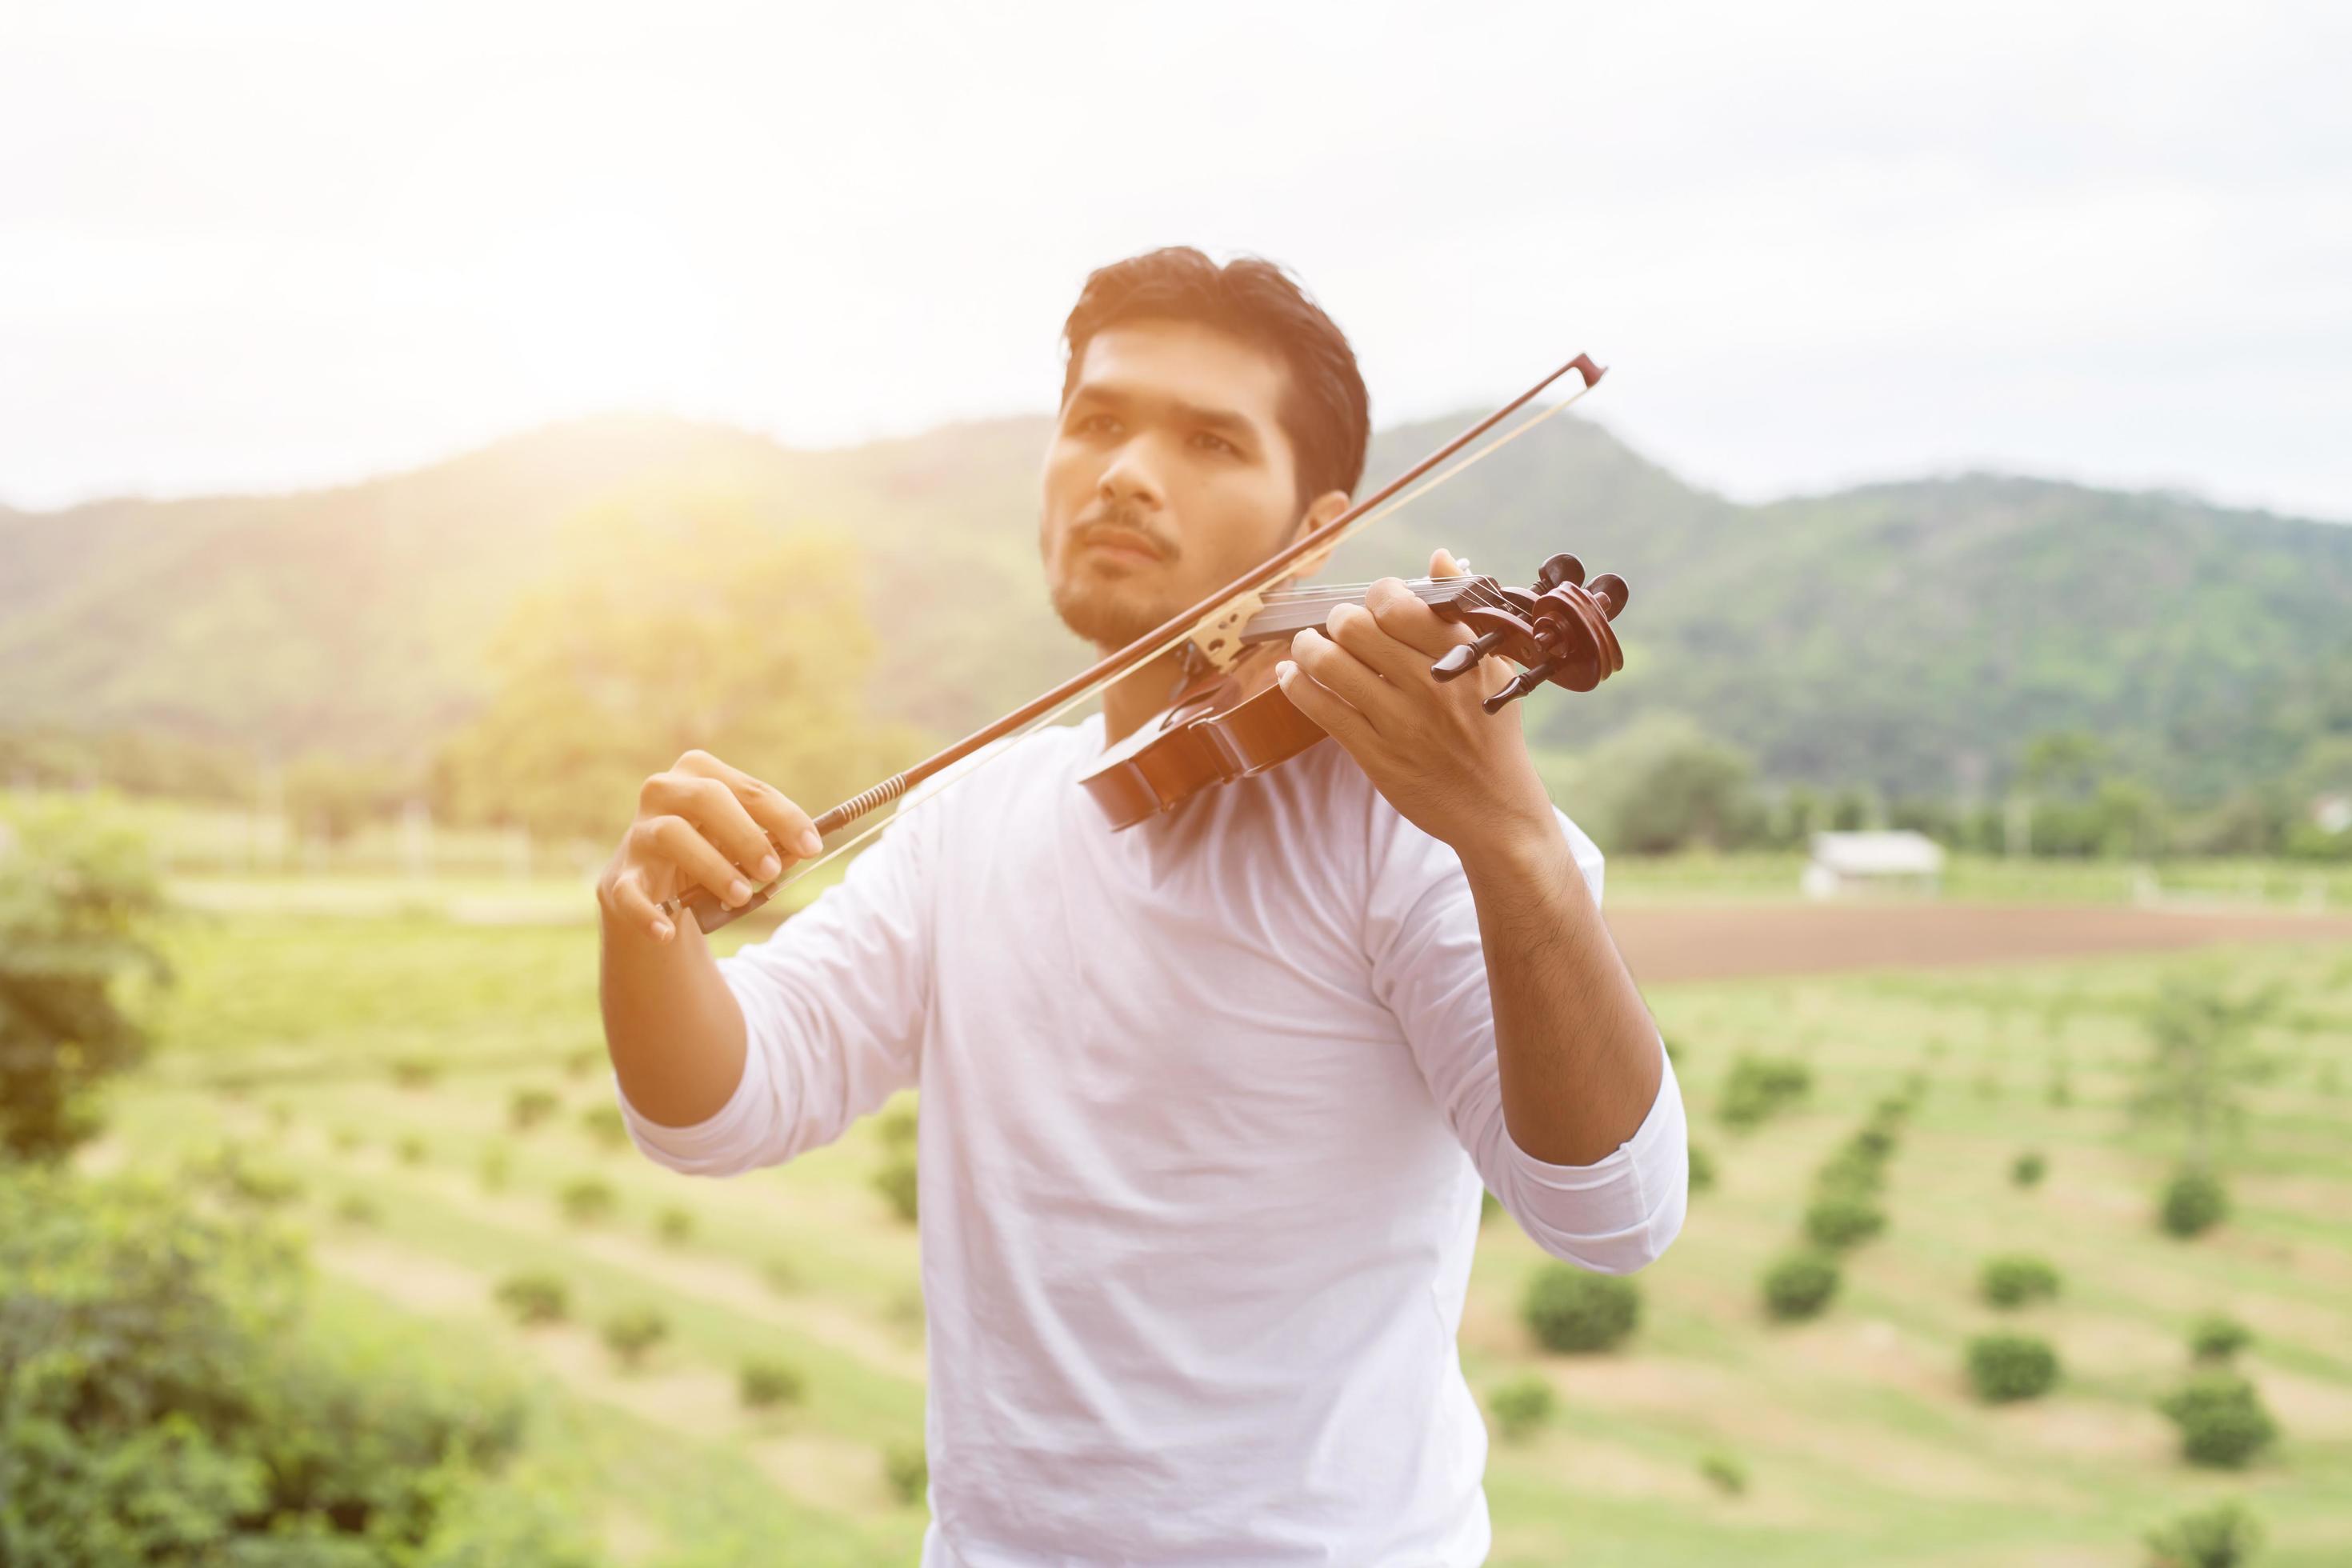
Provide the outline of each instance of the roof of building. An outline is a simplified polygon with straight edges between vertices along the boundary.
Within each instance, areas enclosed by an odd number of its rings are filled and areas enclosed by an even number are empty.
[[[1900,831],[1817,832],[1811,838],[1812,861],[1842,875],[1934,875],[1941,872],[1945,859],[1944,848],[1921,833]]]

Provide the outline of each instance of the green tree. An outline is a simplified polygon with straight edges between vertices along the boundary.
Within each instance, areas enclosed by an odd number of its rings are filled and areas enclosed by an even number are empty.
[[[48,802],[0,820],[0,1152],[21,1158],[56,1160],[96,1132],[90,1089],[100,1079],[142,1059],[147,1038],[126,1005],[129,984],[167,980],[169,972],[149,939],[162,908],[160,886],[144,842],[105,810]]]
[[[2133,1109],[2142,1119],[2176,1121],[2184,1128],[2184,1160],[2191,1169],[2203,1170],[2210,1167],[2215,1134],[2242,1120],[2242,1088],[2265,1074],[2269,1065],[2252,1052],[2253,1031],[2277,1006],[2280,993],[2273,987],[2243,998],[2233,997],[2214,979],[2202,975],[2168,977],[2148,1012],[2147,1024],[2151,1046]]]

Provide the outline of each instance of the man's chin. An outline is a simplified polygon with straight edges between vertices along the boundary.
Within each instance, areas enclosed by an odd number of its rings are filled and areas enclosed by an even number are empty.
[[[1141,603],[1123,595],[1095,591],[1054,592],[1051,604],[1064,625],[1080,638],[1102,648],[1122,648],[1157,628],[1181,607]]]

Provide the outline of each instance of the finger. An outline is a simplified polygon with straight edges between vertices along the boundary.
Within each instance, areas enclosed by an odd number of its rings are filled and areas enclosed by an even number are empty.
[[[1344,605],[1334,608],[1327,617],[1327,635],[1344,650],[1391,684],[1404,687],[1427,683],[1427,658],[1384,630],[1379,617],[1364,605]]]
[[[1374,715],[1402,700],[1401,693],[1364,662],[1322,633],[1311,627],[1297,632],[1291,645],[1291,658],[1305,675],[1373,723]]]
[[[783,852],[812,859],[823,852],[823,841],[807,812],[775,787],[706,752],[692,750],[680,760],[680,769],[719,779],[728,785],[751,816]]]
[[[1297,661],[1286,659],[1276,665],[1276,680],[1286,699],[1302,714],[1352,751],[1360,743],[1376,737],[1377,732],[1361,712],[1311,676]]]
[[[1475,640],[1467,628],[1444,619],[1434,608],[1391,578],[1374,584],[1366,595],[1366,608],[1383,634],[1414,653],[1421,674],[1426,675],[1428,663],[1459,643]]]
[[[675,928],[645,889],[639,878],[633,872],[625,872],[612,883],[609,897],[612,911],[619,922],[644,931],[658,942],[667,942],[675,933]]]
[[[647,855],[667,860],[677,867],[686,879],[708,889],[730,909],[749,900],[751,885],[688,820],[676,815],[642,819],[636,828],[641,847]]]
[[[737,868],[758,883],[765,883],[781,874],[782,862],[765,830],[754,820],[728,782],[713,776],[688,777],[673,775],[673,781],[662,793],[658,805],[685,818]]]
[[[1466,565],[1459,562],[1449,550],[1441,547],[1433,552],[1428,574],[1433,579],[1457,576],[1466,574]]]

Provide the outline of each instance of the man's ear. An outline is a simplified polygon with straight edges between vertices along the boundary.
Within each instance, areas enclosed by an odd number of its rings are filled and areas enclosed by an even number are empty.
[[[1318,497],[1303,512],[1291,539],[1293,543],[1325,526],[1349,510],[1349,499],[1348,492],[1334,489]],[[1289,582],[1313,577],[1327,563],[1332,546],[1304,559],[1294,567]]]

